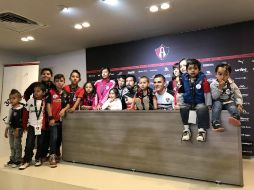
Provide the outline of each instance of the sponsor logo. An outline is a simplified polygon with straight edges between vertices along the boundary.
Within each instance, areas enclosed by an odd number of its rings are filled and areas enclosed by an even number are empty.
[[[245,137],[251,137],[251,135],[249,134],[244,134],[244,133],[240,136]]]
[[[93,78],[91,77],[95,77],[95,75],[88,75],[88,77]]]
[[[243,154],[244,153],[252,154],[252,151],[250,150],[242,150]]]
[[[122,75],[123,73],[124,72],[120,72],[116,75]]]
[[[253,127],[249,126],[241,126],[241,128],[246,129],[251,129]]]
[[[249,118],[244,118],[242,117],[240,118],[241,122],[249,122]]]
[[[242,142],[242,145],[249,146],[253,146],[253,143],[251,142]]]
[[[165,67],[164,70],[165,72],[169,71],[168,67]]]
[[[164,46],[166,45],[161,44],[160,47],[156,48],[155,51],[155,52],[157,56],[160,60],[164,60],[167,56],[169,53],[169,47]]]
[[[248,78],[246,77],[237,77],[233,79],[237,80],[246,80]]]
[[[236,62],[243,64],[244,64],[244,60],[239,60]]]
[[[244,109],[243,109],[242,113],[247,115],[251,114],[249,112]]]
[[[139,70],[138,73],[147,73],[149,71],[145,70]]]
[[[234,72],[240,72],[247,73],[248,71],[248,69],[246,68],[239,68],[234,70],[236,71]]]
[[[250,95],[248,94],[242,94],[242,97],[248,97]]]
[[[203,67],[213,67],[214,65],[214,63],[209,63],[205,64],[202,64]]]
[[[250,102],[243,102],[243,105],[250,105]]]
[[[171,78],[171,74],[167,74],[163,76],[166,78]]]
[[[212,75],[211,71],[207,70],[209,71],[206,71],[206,75]]]
[[[239,85],[239,89],[244,90],[248,89],[248,87],[244,85]]]
[[[158,69],[151,69],[150,72],[158,72]]]
[[[128,74],[135,74],[135,71],[128,71]]]

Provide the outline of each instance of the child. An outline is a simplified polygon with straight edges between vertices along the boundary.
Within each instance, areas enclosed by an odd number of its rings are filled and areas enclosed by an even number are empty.
[[[84,88],[84,93],[81,103],[81,109],[84,110],[91,110],[95,109],[95,99],[96,93],[94,85],[90,82],[86,82],[84,85],[83,90]]]
[[[154,96],[153,91],[149,86],[149,78],[145,76],[142,76],[139,81],[139,86],[138,91],[135,97],[135,103],[138,110],[152,110],[154,109],[154,105],[157,105],[157,102],[155,97]]]
[[[69,109],[70,105],[68,104],[69,98],[67,92],[64,91],[63,88],[65,82],[65,78],[62,74],[58,74],[54,76],[54,83],[56,87],[56,90],[51,89],[49,93],[50,93],[50,95],[47,99],[47,108],[49,121],[50,129],[49,127],[50,135],[50,151],[49,166],[52,168],[57,167],[57,157],[59,158],[61,154],[60,153],[60,149],[62,138],[62,118],[65,114],[66,110]]]
[[[223,109],[227,109],[231,115],[232,117],[229,118],[229,123],[230,123],[235,126],[239,126],[241,125],[240,120],[240,112],[242,112],[242,108],[243,100],[241,93],[239,89],[232,79],[230,77],[231,72],[231,68],[230,65],[226,64],[220,64],[215,67],[216,79],[210,84],[213,102],[212,111],[212,122],[213,130],[218,131],[223,133],[224,129],[221,125],[220,121],[221,111]]]
[[[197,141],[202,142],[206,141],[206,131],[209,127],[209,113],[208,108],[211,104],[210,86],[205,75],[201,71],[201,64],[198,60],[194,59],[187,59],[187,73],[182,74],[183,94],[183,98],[184,102],[180,109],[182,120],[184,127],[182,138],[183,141],[188,141],[191,137],[191,133],[189,123],[188,124],[190,110],[195,110],[197,115],[197,122],[198,130]]]
[[[167,89],[167,90],[170,94],[174,96],[174,109],[180,109],[180,105],[182,104],[182,96],[181,89],[182,85],[181,82],[179,66],[181,64],[177,63],[173,65],[173,74],[172,79],[169,83]]]
[[[155,105],[155,109],[168,110],[173,110],[174,106],[174,97],[170,94],[167,92],[166,85],[166,81],[165,77],[161,74],[158,74],[154,76],[154,84],[155,96],[157,101],[157,105]]]
[[[95,102],[96,108],[97,110],[101,110],[102,106],[107,100],[109,93],[110,89],[114,88],[115,84],[115,81],[111,80],[110,79],[110,69],[108,67],[104,67],[101,69],[101,73],[102,79],[96,81],[94,85],[96,90],[96,95]]]
[[[122,103],[119,97],[118,91],[117,88],[112,88],[109,92],[109,97],[107,101],[102,105],[102,110],[122,110]]]
[[[79,108],[79,105],[84,93],[84,89],[78,86],[78,82],[79,83],[81,79],[81,75],[79,71],[77,70],[73,70],[70,75],[70,79],[71,83],[72,84],[64,86],[63,90],[65,90],[69,95],[70,100],[69,98],[70,110],[69,108],[68,112],[73,112]]]
[[[43,144],[41,137],[42,129],[45,129],[45,102],[44,97],[46,90],[45,85],[39,82],[38,82],[34,84],[34,96],[27,101],[27,105],[26,108],[29,113],[28,121],[27,134],[25,150],[25,156],[24,154],[22,165],[18,169],[23,170],[27,168],[32,160],[33,155],[33,151],[35,144],[36,136],[37,138],[37,151],[35,157],[35,166],[39,166],[41,165],[42,153],[42,142]]]
[[[7,125],[5,132],[5,137],[8,138],[8,133],[9,135],[9,140],[10,148],[11,152],[10,161],[8,161],[6,165],[14,168],[21,164],[22,158],[22,137],[23,131],[26,127],[26,123],[25,122],[27,118],[27,113],[24,107],[20,102],[22,98],[21,94],[18,90],[14,89],[12,89],[9,95],[10,102],[12,106],[12,107],[9,112],[8,123],[6,123]]]

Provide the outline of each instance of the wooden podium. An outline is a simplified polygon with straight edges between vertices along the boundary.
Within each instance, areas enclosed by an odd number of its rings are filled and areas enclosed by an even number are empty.
[[[235,185],[243,186],[242,152],[241,145],[241,134],[240,127],[231,126],[228,122],[229,115],[226,110],[222,112],[222,124],[225,128],[225,132],[220,133],[208,130],[206,142],[196,142],[197,129],[196,125],[191,127],[192,133],[192,142],[185,142],[181,141],[183,127],[179,111],[170,112],[164,111],[77,111],[74,113],[68,113],[66,117],[63,121],[63,160],[67,161],[124,169],[152,173],[182,177]]]

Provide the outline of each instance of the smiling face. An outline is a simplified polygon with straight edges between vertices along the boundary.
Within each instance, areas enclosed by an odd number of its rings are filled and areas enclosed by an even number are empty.
[[[111,90],[110,90],[109,94],[109,98],[114,99],[112,100],[116,99],[116,95],[113,89]]]
[[[174,68],[173,72],[174,76],[178,77],[180,74],[180,70],[178,68]]]
[[[161,77],[156,77],[158,78],[154,78],[154,88],[156,92],[161,92],[165,89],[166,81],[163,81],[165,80]]]
[[[181,61],[180,64],[180,69],[181,73],[186,73],[187,72],[186,69],[187,61],[185,59]]]
[[[41,80],[45,82],[50,81],[52,76],[50,71],[46,70],[44,70],[41,74]]]
[[[109,73],[108,69],[103,69],[101,75],[103,79],[108,79],[110,75],[110,71]]]

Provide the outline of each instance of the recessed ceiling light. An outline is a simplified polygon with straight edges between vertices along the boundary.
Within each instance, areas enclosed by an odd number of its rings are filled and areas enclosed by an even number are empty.
[[[22,41],[26,42],[29,41],[26,37],[22,37],[21,40]]]
[[[34,37],[32,36],[28,36],[27,39],[30,40],[34,40]]]
[[[82,25],[80,24],[75,24],[74,28],[78,30],[82,29]]]
[[[106,4],[114,6],[118,4],[118,0],[102,0],[102,2],[106,3]]]
[[[86,22],[82,23],[82,25],[85,29],[86,28],[90,27],[90,23],[89,22]]]
[[[150,6],[149,10],[151,11],[149,12],[157,12],[159,9],[157,5],[154,5]]]
[[[166,10],[166,9],[170,8],[170,4],[168,3],[162,3],[160,7],[162,10]]]

